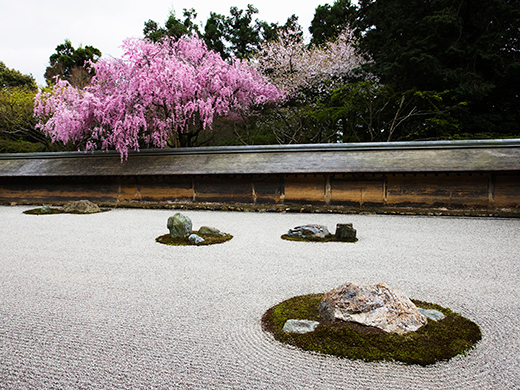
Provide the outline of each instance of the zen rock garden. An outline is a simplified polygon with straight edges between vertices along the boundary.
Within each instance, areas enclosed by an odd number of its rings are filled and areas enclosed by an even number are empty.
[[[229,234],[225,233],[214,227],[208,226],[203,226],[197,231],[192,230],[193,225],[190,218],[180,213],[176,213],[176,214],[168,218],[167,222],[168,234],[156,238],[156,241],[168,245],[208,245],[226,242],[230,240],[233,236]]]
[[[480,328],[471,321],[448,309],[435,304],[412,300],[400,291],[389,288],[385,283],[373,284],[360,284],[348,282],[324,294],[313,294],[291,298],[269,309],[261,319],[264,330],[271,332],[278,341],[296,346],[302,349],[355,359],[400,361],[409,364],[429,365],[438,361],[447,360],[459,354],[467,353],[481,338]]]
[[[462,316],[436,304],[413,300],[400,291],[392,289],[384,283],[372,284],[360,284],[348,282],[323,294],[313,294],[294,297],[282,302],[266,311],[262,317],[261,323],[264,330],[272,333],[276,340],[306,350],[366,361],[399,361],[408,364],[430,365],[466,353],[482,338],[479,326]],[[159,243],[174,246],[197,246],[217,244],[231,240],[233,236],[211,226],[202,226],[195,232],[190,217],[177,213],[167,219],[166,226],[169,232],[155,239]],[[326,226],[317,224],[299,225],[281,237],[286,240],[324,242],[357,242],[357,232],[350,223],[336,224],[335,234],[331,234]],[[58,209],[47,206],[24,212],[38,215],[64,213],[89,214],[105,211],[86,199],[69,203]]]
[[[351,223],[344,224],[337,224],[335,234],[331,234],[326,226],[317,224],[310,224],[298,226],[289,230],[287,234],[282,235],[282,239],[296,241],[309,241],[328,242],[332,241],[349,242],[355,242],[358,240],[356,236],[357,232]]]

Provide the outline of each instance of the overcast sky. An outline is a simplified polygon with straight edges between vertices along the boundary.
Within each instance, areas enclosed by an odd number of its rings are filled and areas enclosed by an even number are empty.
[[[50,56],[55,52],[56,46],[69,39],[74,47],[90,45],[100,49],[104,56],[121,57],[121,51],[119,47],[124,39],[130,37],[142,38],[144,22],[151,19],[163,26],[171,10],[175,12],[177,17],[182,17],[183,8],[195,8],[198,14],[197,22],[204,25],[211,11],[229,16],[230,6],[236,6],[240,9],[245,9],[250,2],[260,11],[256,17],[267,22],[284,24],[288,17],[295,14],[299,17],[299,21],[307,34],[316,7],[327,3],[332,4],[334,0],[305,0],[296,2],[275,0],[220,0],[216,1],[202,0],[88,0],[0,0],[0,61],[4,62],[8,68],[19,70],[24,74],[32,74],[40,86],[45,84],[43,76]]]

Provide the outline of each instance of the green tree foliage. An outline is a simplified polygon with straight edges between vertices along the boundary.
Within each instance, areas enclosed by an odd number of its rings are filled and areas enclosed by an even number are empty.
[[[265,22],[257,19],[253,20],[254,15],[259,11],[250,3],[245,11],[236,7],[231,7],[229,16],[213,13],[211,13],[206,23],[203,37],[209,48],[221,54],[222,58],[227,59],[233,58],[244,59],[250,58],[257,53],[263,41],[273,39],[276,35],[277,24]]]
[[[520,119],[520,72],[519,54],[520,50],[520,2],[499,0],[435,0],[430,1],[416,0],[361,0],[356,24],[363,32],[363,38],[360,42],[360,47],[373,61],[369,66],[370,71],[377,75],[383,84],[390,85],[402,92],[410,90],[429,91],[451,91],[453,97],[458,103],[467,102],[467,110],[458,117],[461,132],[469,133],[518,134],[518,123]]]
[[[80,47],[75,50],[70,40],[66,39],[64,43],[57,46],[55,53],[50,56],[49,61],[49,65],[46,69],[44,76],[49,86],[55,82],[54,78],[57,76],[62,79],[66,80],[73,86],[81,88],[89,84],[93,75],[92,71],[87,69],[90,61],[95,62],[102,56],[100,50],[91,46]]]
[[[322,45],[336,38],[346,27],[351,25],[356,17],[357,7],[352,4],[350,0],[336,0],[332,6],[328,4],[320,5],[316,8],[314,16],[309,29],[312,36],[311,40],[311,44],[316,45]]]
[[[0,60],[0,88],[17,87],[26,87],[31,90],[36,91],[37,87],[36,83],[32,75],[25,75],[18,71],[14,69],[10,69]]]
[[[230,12],[231,16],[226,19],[226,30],[225,39],[230,43],[230,51],[235,57],[243,59],[250,58],[253,54],[257,52],[263,40],[269,40],[274,34],[275,26],[262,21],[256,20],[253,24],[253,17],[258,11],[255,7],[249,4],[246,10],[240,10],[236,7],[231,7]]]
[[[44,149],[48,141],[44,135],[35,129],[36,120],[33,117],[33,103],[37,90],[36,82],[31,75],[25,75],[18,71],[13,69],[9,69],[3,62],[0,62],[0,153],[15,152],[40,151]]]
[[[154,42],[160,41],[164,37],[169,36],[178,40],[181,37],[185,35],[200,35],[199,27],[195,22],[197,14],[194,8],[188,9],[184,8],[183,11],[184,20],[183,21],[177,18],[174,12],[171,12],[163,27],[159,27],[158,23],[150,19],[146,22],[143,31],[144,36]]]
[[[204,40],[208,48],[219,53],[226,60],[233,58],[247,59],[257,52],[262,42],[267,39],[273,39],[276,33],[277,25],[268,23],[254,18],[258,11],[253,5],[249,4],[245,11],[236,7],[231,7],[229,16],[211,12],[201,33],[195,21],[198,13],[192,8],[183,12],[184,20],[177,19],[173,11],[162,28],[158,23],[152,20],[145,22],[143,31],[144,37],[156,42],[167,36],[177,39],[184,35],[197,35]]]
[[[27,86],[16,86],[14,87],[5,87],[0,90],[0,137],[10,139],[14,141],[21,139],[28,141],[32,141],[41,142],[45,137],[39,132],[34,130],[36,122],[33,117],[33,103],[35,95],[35,91]]]
[[[223,59],[228,59],[230,55],[226,47],[225,42],[225,35],[227,30],[226,23],[226,16],[212,12],[206,22],[203,38],[207,46],[212,50],[220,54]]]
[[[257,59],[257,67],[268,76],[273,83],[286,91],[286,100],[283,107],[274,107],[268,113],[258,120],[258,124],[270,136],[265,138],[280,143],[316,143],[337,142],[341,140],[341,127],[336,123],[339,119],[321,113],[325,106],[323,102],[327,102],[334,91],[357,76],[357,71],[362,63],[362,58],[356,53],[355,44],[356,39],[352,29],[346,28],[331,42],[327,42],[319,46],[314,45],[308,46],[302,40],[300,27],[291,25],[279,29],[277,40],[264,43]]]
[[[320,102],[312,115],[322,121],[328,121],[335,127],[336,142],[387,142],[397,140],[411,140],[421,138],[426,138],[424,134],[434,134],[439,138],[443,138],[452,131],[458,131],[459,122],[453,117],[453,113],[464,108],[464,104],[453,102],[449,91],[440,92],[434,91],[397,91],[391,86],[381,84],[374,80],[363,80],[348,83],[335,90],[326,101]]]

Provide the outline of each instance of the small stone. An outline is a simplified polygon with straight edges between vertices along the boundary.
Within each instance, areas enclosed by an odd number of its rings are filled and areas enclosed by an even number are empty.
[[[40,214],[51,214],[52,212],[51,208],[49,207],[51,206],[45,205],[43,206],[42,206],[40,210]]]
[[[189,241],[194,244],[198,244],[204,242],[205,240],[201,237],[196,234],[191,234],[188,238]]]
[[[351,223],[346,223],[348,224],[337,224],[336,226],[336,230],[335,235],[336,239],[343,240],[353,241],[357,240],[356,235],[356,231]]]
[[[187,237],[191,234],[192,230],[192,222],[190,218],[180,213],[177,213],[173,216],[168,218],[167,224],[167,228],[168,228],[170,232],[170,236],[173,238],[182,238]]]
[[[88,200],[81,200],[77,201],[70,202],[64,205],[61,210],[68,213],[76,213],[87,214],[100,212],[101,210],[96,204],[91,202]]]
[[[322,239],[331,236],[331,234],[326,226],[315,224],[310,224],[306,225],[298,226],[288,231],[287,236],[292,237],[303,238],[307,238]]]
[[[445,318],[445,315],[441,312],[437,310],[433,309],[428,309],[418,308],[419,312],[425,316],[428,319],[432,320],[437,321],[441,320]]]
[[[304,320],[289,319],[285,323],[282,330],[287,333],[295,333],[302,334],[306,333],[313,332],[320,323],[316,321]]]
[[[214,227],[207,226],[203,226],[198,230],[199,234],[218,235],[224,235],[220,230]]]

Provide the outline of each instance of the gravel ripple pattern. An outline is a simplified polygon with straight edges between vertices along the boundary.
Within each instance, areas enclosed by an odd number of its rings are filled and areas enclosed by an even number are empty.
[[[166,222],[173,210],[118,209],[93,215],[24,215],[25,206],[0,206],[0,389],[436,389],[520,389],[520,220],[368,215],[248,213],[204,211],[185,211],[197,229],[203,225],[214,226],[234,236],[228,243],[202,247],[171,247],[154,242],[157,236],[167,233]],[[296,295],[325,292],[347,281],[362,283],[384,282],[414,298],[446,306],[479,324],[484,338],[469,354],[426,367],[390,363],[368,363],[301,351],[278,342],[261,329],[260,317],[269,307]],[[306,223],[324,224],[333,232],[337,223],[353,223],[359,238],[358,243],[312,243],[284,241],[279,238],[291,228]]]

